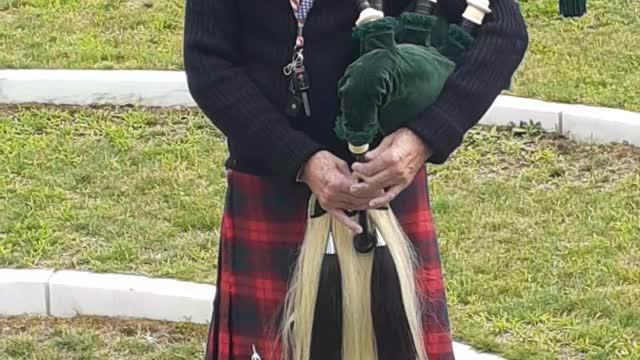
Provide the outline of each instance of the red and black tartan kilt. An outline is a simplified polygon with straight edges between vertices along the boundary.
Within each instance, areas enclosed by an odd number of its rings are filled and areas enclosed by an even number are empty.
[[[293,267],[305,229],[309,192],[306,186],[286,184],[266,178],[228,170],[227,177],[228,185],[221,227],[217,281],[217,292],[206,351],[206,360],[251,360],[253,345],[264,360],[279,360],[280,350],[274,338],[279,313],[287,288],[287,281]],[[424,340],[429,360],[454,359],[453,354],[440,258],[429,203],[426,171],[420,171],[411,185],[395,199],[391,206],[407,235],[414,244],[421,264],[417,273],[424,304]]]

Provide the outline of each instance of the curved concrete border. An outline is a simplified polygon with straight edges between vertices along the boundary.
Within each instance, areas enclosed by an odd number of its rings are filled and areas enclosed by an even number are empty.
[[[63,105],[98,105],[102,104],[121,105],[139,105],[157,107],[167,107],[178,106],[191,107],[195,105],[186,85],[186,77],[184,72],[170,71],[132,71],[66,70],[0,70],[0,104],[18,104],[33,103]]]
[[[67,318],[78,316],[102,316],[120,318],[134,318],[203,324],[208,324],[213,310],[212,305],[216,290],[214,286],[168,279],[157,279],[141,276],[121,274],[102,274],[74,271],[0,269],[0,316],[39,315]],[[457,360],[502,360],[495,355],[477,352],[467,345],[455,342],[454,349]]]
[[[531,121],[539,122],[545,131],[555,132],[573,139],[598,143],[626,143],[640,147],[640,113],[610,108],[581,105],[555,103],[538,100],[508,96],[499,96],[493,105],[481,120],[479,124],[490,125],[507,125],[511,122],[518,123],[522,121],[527,122]]]
[[[168,279],[157,279],[141,276],[121,274],[100,274],[76,271],[35,270],[27,269],[22,270],[0,269],[0,316],[30,315],[42,315],[66,318],[82,315],[151,319],[156,320],[205,324],[209,323],[212,310],[212,303],[216,290],[214,286]]]
[[[16,104],[33,103],[67,105],[94,105],[99,104],[126,105],[137,105],[159,107],[194,107],[195,103],[190,95],[187,87],[185,73],[176,71],[104,71],[92,70],[0,70],[0,104]],[[512,122],[529,121],[540,122],[545,130],[558,132],[571,138],[599,143],[626,142],[640,147],[640,113],[590,106],[553,103],[530,99],[507,96],[500,96],[481,120],[479,124],[492,125],[508,125]]]

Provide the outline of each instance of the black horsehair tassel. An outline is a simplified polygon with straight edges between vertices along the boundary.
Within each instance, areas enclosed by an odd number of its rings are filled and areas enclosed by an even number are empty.
[[[374,250],[373,269],[371,283],[372,311],[373,323],[376,339],[379,360],[417,359],[417,354],[407,316],[405,311],[399,279],[395,264],[388,247],[378,232],[378,243]]]
[[[333,240],[333,238],[329,232],[326,252],[323,258],[313,324],[311,346],[311,360],[340,360],[342,348],[342,296],[341,271]]]

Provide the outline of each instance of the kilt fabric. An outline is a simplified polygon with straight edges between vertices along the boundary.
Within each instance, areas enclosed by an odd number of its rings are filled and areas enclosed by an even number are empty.
[[[280,349],[275,339],[281,307],[287,290],[287,281],[293,267],[305,229],[308,201],[310,194],[307,187],[300,184],[292,185],[228,169],[227,178],[228,186],[226,194],[224,214],[221,225],[217,281],[218,289],[206,349],[206,360],[251,360],[253,345],[264,360],[279,360]],[[419,289],[423,295],[424,309],[423,320],[425,345],[429,360],[448,360],[454,358],[452,348],[444,286],[438,247],[430,211],[426,171],[420,171],[410,186],[394,200],[391,206],[407,235],[414,244],[420,263],[417,275]]]

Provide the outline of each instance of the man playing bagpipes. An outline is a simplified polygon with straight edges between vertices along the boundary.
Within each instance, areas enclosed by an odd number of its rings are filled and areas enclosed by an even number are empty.
[[[515,0],[491,0],[491,12],[476,31],[473,42],[447,76],[436,99],[410,118],[401,120],[401,127],[375,140],[356,162],[348,144],[333,131],[343,110],[338,87],[347,69],[360,55],[359,43],[352,41],[352,29],[362,10],[355,1],[325,0],[258,1],[254,0],[187,0],[184,57],[189,88],[199,107],[226,136],[230,153],[227,163],[227,188],[220,236],[216,299],[205,359],[326,359],[359,358],[360,348],[372,348],[373,358],[387,359],[395,349],[410,349],[408,358],[453,359],[441,267],[428,199],[425,163],[442,164],[460,144],[466,131],[476,124],[505,86],[522,59],[528,43],[526,28]],[[410,337],[419,334],[420,339],[399,339],[376,334],[381,318],[372,313],[369,326],[352,313],[324,317],[312,315],[312,324],[288,321],[285,299],[304,281],[321,283],[335,275],[329,270],[338,268],[344,280],[338,284],[353,290],[368,279],[387,275],[382,269],[398,269],[397,254],[407,250],[415,257],[415,265],[407,265],[416,277],[414,290],[402,279],[383,291],[371,290],[372,297],[325,297],[325,287],[315,287],[317,294],[304,295],[318,303],[304,305],[298,313],[314,313],[320,306],[336,307],[326,299],[339,301],[339,305],[365,314],[372,305],[407,317],[396,322],[399,328],[409,327]],[[329,229],[319,240],[323,257],[309,257],[321,273],[299,273],[296,269],[305,257],[310,232]],[[445,23],[460,24],[468,3],[462,0],[439,0],[435,11]],[[387,304],[374,295],[391,292],[417,294],[419,325],[407,309],[408,295],[398,304]],[[382,10],[386,16],[395,17],[416,4],[387,0]],[[384,242],[400,232],[405,240],[402,250]],[[313,328],[331,329],[333,324],[342,327],[319,338]],[[304,330],[302,336],[284,339],[289,329]],[[364,255],[370,246],[380,261]],[[358,262],[369,262],[373,264],[359,267]]]

